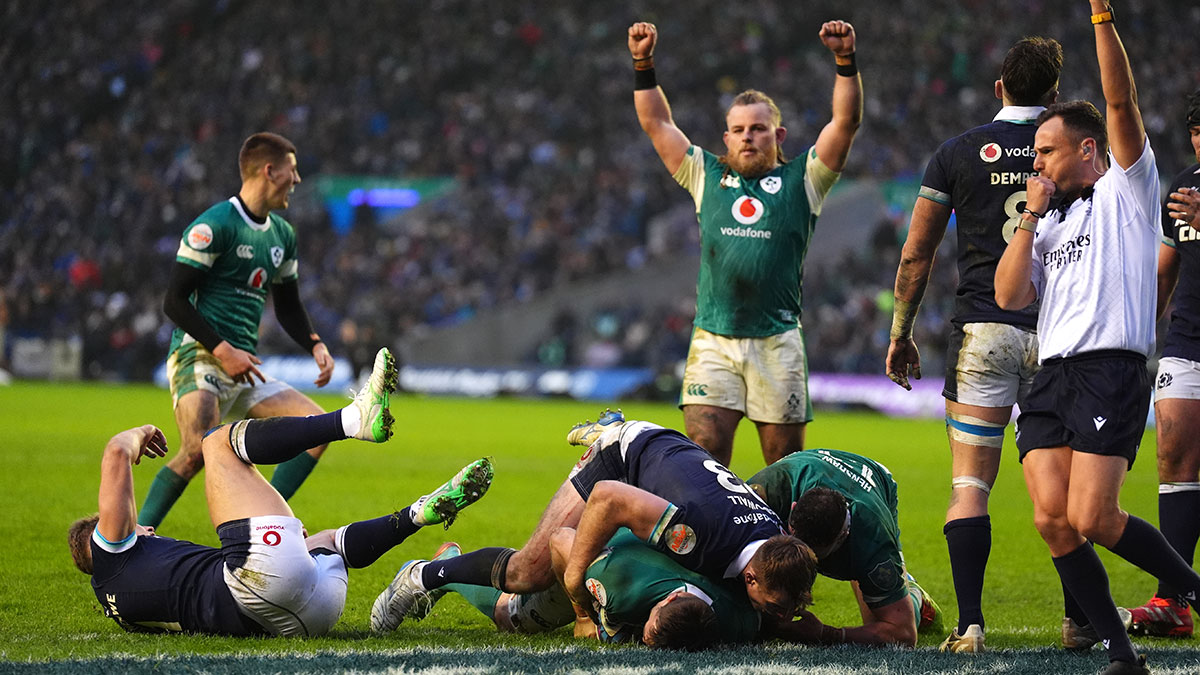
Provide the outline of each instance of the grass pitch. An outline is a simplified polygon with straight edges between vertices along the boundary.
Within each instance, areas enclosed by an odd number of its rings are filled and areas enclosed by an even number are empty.
[[[351,441],[334,444],[291,504],[311,532],[400,509],[478,456],[493,456],[497,479],[487,497],[464,513],[450,530],[426,528],[366,570],[353,570],[344,617],[331,635],[317,639],[272,640],[126,634],[103,616],[85,576],[74,569],[65,546],[65,528],[75,517],[95,511],[101,448],[112,433],[147,421],[161,426],[174,449],[178,438],[166,392],[149,386],[17,384],[0,389],[0,504],[6,516],[0,528],[5,543],[0,591],[0,671],[121,672],[154,670],[200,672],[385,672],[508,671],[719,672],[908,673],[1097,672],[1106,662],[1098,649],[1083,657],[1055,650],[1061,616],[1061,590],[1047,552],[1035,530],[1010,435],[1001,474],[991,500],[993,547],[984,591],[990,653],[972,659],[935,653],[941,635],[925,635],[916,651],[846,647],[820,649],[778,644],[694,655],[662,654],[635,648],[607,647],[574,641],[566,630],[542,636],[501,636],[481,614],[451,593],[429,618],[382,637],[369,633],[369,605],[405,559],[428,556],[447,537],[469,549],[497,545],[520,546],[579,453],[562,440],[571,423],[596,415],[599,405],[559,400],[472,400],[398,396],[392,407],[399,421],[393,441],[377,446]],[[840,448],[868,455],[889,466],[899,484],[902,538],[910,571],[945,608],[949,626],[956,613],[942,526],[947,497],[949,453],[940,421],[888,419],[874,414],[821,411],[808,431],[808,447]],[[190,487],[159,529],[162,534],[217,545],[198,480]],[[1156,522],[1157,500],[1152,430],[1122,493],[1122,504],[1131,512]],[[1194,641],[1139,640],[1159,673],[1200,672],[1200,653]],[[860,622],[848,585],[821,578],[816,587],[814,612],[829,624],[846,625]],[[1117,603],[1136,606],[1153,594],[1154,580],[1102,549]],[[762,467],[753,425],[742,425],[732,469],[747,477]],[[628,417],[681,427],[681,414],[671,405],[632,403],[624,406]],[[161,462],[148,460],[135,468],[139,504]],[[317,401],[329,410],[343,404],[344,397],[322,396]]]

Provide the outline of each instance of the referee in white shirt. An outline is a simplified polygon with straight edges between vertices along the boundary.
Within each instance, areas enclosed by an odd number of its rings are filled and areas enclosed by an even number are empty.
[[[1041,299],[1038,321],[1039,358],[1043,362],[1017,423],[1017,442],[1039,532],[1048,545],[1059,575],[1107,646],[1111,663],[1104,673],[1148,673],[1143,660],[1136,656],[1109,592],[1107,574],[1089,539],[1186,593],[1200,592],[1200,578],[1152,525],[1120,509],[1118,492],[1137,452],[1149,408],[1151,384],[1145,361],[1154,348],[1159,181],[1153,153],[1145,134],[1128,59],[1114,26],[1112,11],[1103,0],[1090,0],[1106,115],[1084,100],[1053,104],[1039,116],[1035,142],[1034,176],[1027,181],[1027,200],[1022,219],[997,268],[995,280],[996,302],[1003,309],[1017,309]]]

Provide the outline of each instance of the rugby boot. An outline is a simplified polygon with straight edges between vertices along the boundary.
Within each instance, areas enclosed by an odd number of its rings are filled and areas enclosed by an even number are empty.
[[[486,493],[492,482],[494,473],[490,459],[485,457],[470,463],[449,480],[430,493],[421,497],[409,508],[414,524],[421,526],[443,523],[446,530],[454,522],[459,511],[478,500]]]
[[[421,584],[420,575],[427,561],[417,560],[410,560],[401,567],[392,581],[375,600],[371,609],[370,622],[372,631],[379,633],[394,631],[408,615],[426,617],[432,608],[434,600]]]
[[[1176,638],[1190,638],[1193,633],[1193,621],[1189,606],[1185,601],[1159,597],[1155,595],[1145,605],[1129,610],[1133,619],[1127,630],[1131,635]]]
[[[1138,662],[1112,661],[1106,669],[1101,671],[1101,675],[1149,675],[1151,672],[1146,664],[1146,654],[1138,655]]]
[[[958,632],[957,626],[939,647],[939,652],[964,653],[981,653],[986,650],[984,644],[985,640],[983,629],[979,624],[970,624],[961,636]]]
[[[595,423],[588,420],[573,426],[567,434],[567,442],[572,445],[589,447],[606,431],[623,425],[626,420],[621,410],[614,411],[606,408]]]
[[[1081,626],[1069,617],[1064,617],[1062,621],[1062,646],[1066,649],[1072,651],[1085,651],[1100,642],[1100,637],[1091,624]],[[1118,607],[1117,611],[1124,626],[1128,630],[1131,624],[1131,612],[1124,608]]]
[[[395,391],[399,379],[394,357],[386,347],[380,349],[377,353],[372,371],[365,386],[357,393],[352,402],[359,412],[361,421],[360,428],[353,438],[378,443],[386,442],[392,435],[393,417],[389,410],[390,394]]]
[[[406,618],[416,621],[426,618],[436,604],[447,592],[443,587],[428,591],[429,602],[415,606],[409,613]],[[431,560],[441,560],[461,555],[461,547],[455,542],[450,541],[442,544],[436,551]]]

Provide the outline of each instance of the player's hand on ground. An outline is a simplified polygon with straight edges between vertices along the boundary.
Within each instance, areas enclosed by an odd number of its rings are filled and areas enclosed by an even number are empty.
[[[1183,187],[1169,195],[1168,212],[1170,217],[1195,226],[1200,225],[1197,219],[1197,215],[1200,211],[1200,191],[1194,188]]]
[[[1048,178],[1038,175],[1027,178],[1026,206],[1029,210],[1044,214],[1048,208],[1050,200],[1056,191],[1056,184]]]
[[[254,377],[258,377],[260,381],[265,382],[265,377],[256,366],[262,363],[257,356],[233,346],[224,340],[213,352],[228,375],[237,383],[255,384]]]
[[[856,39],[853,26],[847,21],[835,20],[824,23],[820,29],[819,36],[822,42],[835,56],[847,56],[855,52]]]
[[[885,372],[892,381],[908,390],[913,389],[908,378],[921,379],[920,357],[918,349],[911,337],[904,339],[893,339],[890,343],[885,364]]]
[[[324,387],[330,380],[334,370],[335,363],[326,346],[323,342],[319,342],[312,348],[312,355],[320,371],[318,376],[314,383],[317,387]]]
[[[654,24],[646,22],[636,22],[628,30],[628,46],[633,59],[645,58],[653,55],[657,40],[657,30]]]

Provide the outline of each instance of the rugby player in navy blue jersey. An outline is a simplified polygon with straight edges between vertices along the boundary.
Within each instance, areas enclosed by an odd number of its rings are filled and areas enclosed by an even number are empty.
[[[607,412],[598,422],[576,425],[568,435],[568,442],[589,447],[544,512],[532,536],[520,551],[500,547],[487,548],[449,559],[407,562],[377,599],[372,610],[372,628],[377,631],[393,630],[406,618],[420,619],[427,615],[438,594],[430,592],[452,583],[489,585],[509,593],[528,593],[548,588],[556,582],[551,564],[550,539],[562,527],[577,529],[563,583],[574,604],[591,608],[583,578],[586,569],[622,525],[687,569],[715,578],[739,580],[756,610],[785,619],[809,603],[817,562],[813,552],[801,541],[785,533],[777,516],[745,483],[681,433],[645,422],[626,422],[620,413]]]
[[[1196,217],[1200,191],[1200,89],[1189,96],[1186,124],[1197,163],[1184,170],[1171,183],[1162,213],[1162,240],[1159,247],[1157,316],[1163,317],[1174,295],[1174,307],[1159,364],[1155,393],[1156,430],[1159,483],[1159,528],[1175,550],[1191,565],[1200,533],[1200,346],[1200,218]],[[1131,633],[1167,637],[1190,637],[1194,631],[1189,599],[1162,580],[1154,596],[1145,605],[1132,609]]]
[[[1006,54],[993,90],[1004,106],[990,123],[975,127],[943,143],[928,164],[914,208],[896,279],[893,324],[885,368],[890,379],[910,390],[909,377],[921,379],[920,358],[912,328],[931,273],[934,257],[953,211],[956,221],[959,278],[944,385],[947,432],[952,455],[952,490],[944,527],[959,612],[958,624],[941,646],[941,651],[976,652],[984,650],[983,582],[992,541],[988,499],[999,470],[1005,429],[1012,415],[1013,404],[1024,400],[1037,367],[1036,304],[1018,311],[1001,310],[995,303],[993,287],[995,268],[1015,230],[1026,200],[1025,181],[1032,169],[1035,117],[1057,99],[1063,48],[1053,39],[1029,36],[1013,45]],[[1064,630],[1070,629],[1069,646],[1090,647],[1097,639],[1081,627],[1089,622],[1065,592],[1067,611]]]
[[[1108,576],[1091,543],[1101,545],[1185,594],[1200,593],[1200,578],[1154,526],[1120,508],[1119,490],[1136,456],[1149,410],[1152,383],[1145,360],[1154,351],[1157,249],[1160,238],[1160,186],[1154,153],[1145,132],[1130,64],[1116,29],[1112,9],[1102,0],[1090,0],[1092,22],[1106,114],[1087,101],[1056,102],[1039,115],[1035,143],[1034,175],[1027,180],[1027,202],[1017,229],[997,266],[995,284],[997,305],[1016,310],[1039,300],[1038,347],[1041,365],[1018,418],[1017,444],[1037,529],[1048,546],[1059,577],[1086,614],[1109,652],[1108,674],[1146,674],[1145,657],[1136,656],[1109,590]]]
[[[101,469],[98,515],[77,520],[69,529],[68,540],[75,566],[90,576],[93,589],[106,615],[130,632],[186,632],[227,635],[315,636],[327,633],[340,618],[345,603],[348,567],[366,567],[424,525],[453,521],[459,510],[482,496],[491,482],[492,470],[488,459],[474,461],[441,487],[401,511],[309,536],[282,496],[262,477],[254,464],[281,464],[314,444],[352,438],[380,443],[391,437],[392,418],[388,410],[389,394],[397,382],[394,363],[386,349],[380,350],[367,386],[343,409],[322,415],[245,420],[212,429],[201,442],[206,466],[205,483],[210,515],[222,544],[220,549],[155,535],[152,527],[137,525],[132,466],[145,457],[163,457],[168,453],[162,431],[149,424],[116,434],[105,447]]]

